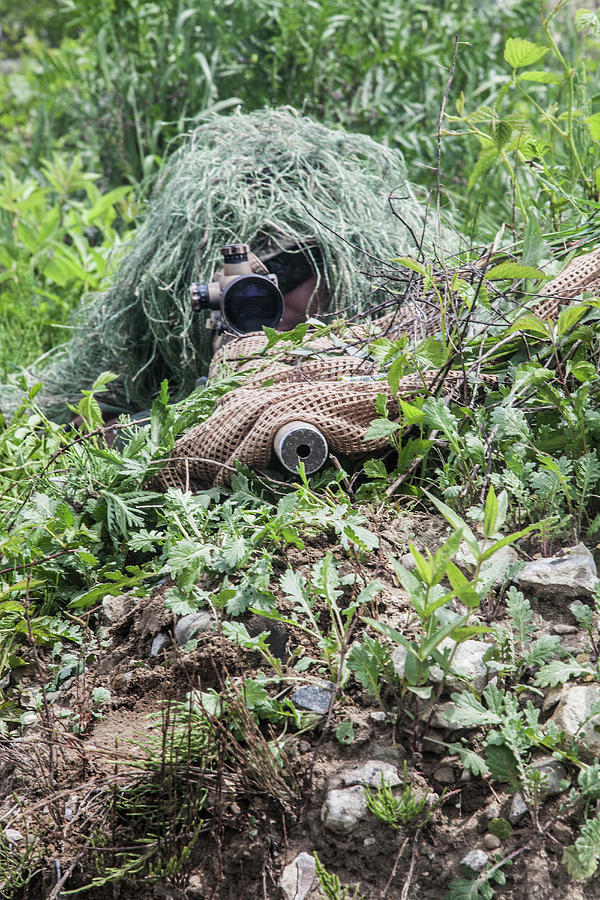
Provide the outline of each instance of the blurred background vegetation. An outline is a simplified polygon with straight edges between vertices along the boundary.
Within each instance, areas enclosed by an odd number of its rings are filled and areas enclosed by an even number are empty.
[[[476,245],[492,240],[503,224],[521,242],[524,260],[537,265],[556,240],[592,240],[600,180],[597,155],[600,121],[597,63],[600,22],[596,11],[560,0],[557,6],[525,0],[488,4],[475,0],[448,0],[443,7],[418,0],[219,0],[194,6],[180,0],[59,0],[55,3],[5,0],[0,35],[0,374],[39,355],[62,339],[69,312],[87,292],[100,288],[123,241],[136,224],[141,206],[169,148],[205,117],[241,106],[246,112],[267,105],[290,104],[329,125],[362,131],[403,151],[411,180],[421,187],[424,199],[435,186],[438,119],[458,34],[459,44],[444,126],[441,170],[444,198],[458,228]]]

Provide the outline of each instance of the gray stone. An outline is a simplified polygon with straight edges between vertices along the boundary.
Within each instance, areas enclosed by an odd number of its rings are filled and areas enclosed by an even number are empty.
[[[284,869],[281,876],[279,884],[284,900],[303,900],[311,889],[316,875],[316,869],[314,857],[310,854],[306,852],[301,852],[292,863],[288,864]]]
[[[450,670],[446,677],[446,683],[448,690],[459,691],[465,687],[464,679],[468,680],[476,691],[480,693],[484,690],[487,679],[487,669],[482,660],[490,646],[486,643],[474,640],[466,640],[456,647]],[[404,678],[405,663],[407,655],[407,649],[400,645],[392,652],[392,661],[396,673],[400,678]],[[429,671],[429,679],[437,684],[443,680],[443,670],[437,665],[432,665]],[[457,643],[450,638],[445,638],[438,647],[440,651],[453,650]]]
[[[498,550],[487,560],[481,565],[481,575],[484,579],[489,576],[491,583],[501,584],[509,567],[518,561],[519,557],[514,548],[507,545]],[[453,560],[459,567],[473,569],[475,565],[475,558],[467,543],[463,540]],[[482,539],[478,541],[481,552],[485,551],[494,544],[497,540]],[[499,535],[497,539],[503,537]]]
[[[483,870],[487,864],[489,860],[488,854],[481,850],[475,849],[470,851],[469,851],[461,861],[460,865],[472,873],[477,873]]]
[[[16,829],[12,828],[5,828],[3,832],[5,838],[9,844],[15,845],[24,841],[24,837],[20,831]]]
[[[307,685],[299,688],[294,691],[291,698],[295,706],[316,713],[323,715],[327,713],[329,707],[334,686],[332,682],[322,682],[322,685]]]
[[[433,710],[430,720],[431,726],[442,731],[454,731],[462,729],[459,719],[455,716],[457,708],[455,704],[451,701],[447,701],[436,705]]]
[[[578,633],[579,630],[577,626],[564,623],[557,623],[552,626],[552,632],[559,635],[574,634]]]
[[[561,786],[561,782],[567,779],[567,771],[564,765],[560,761],[556,760],[551,756],[544,756],[532,762],[530,768],[540,771],[545,776],[545,782],[542,786],[542,797],[548,797],[557,796],[563,792],[565,788]]]
[[[155,636],[152,644],[150,653],[152,657],[157,657],[163,649],[170,647],[172,642],[171,637],[167,632],[161,632]]]
[[[337,833],[344,834],[350,833],[367,814],[367,808],[365,798],[365,790],[363,786],[358,785],[343,789],[329,791],[321,811],[321,820],[326,828]]]
[[[370,751],[372,759],[386,762],[397,767],[407,755],[404,749],[401,745],[388,745],[384,744],[380,745],[375,744]]]
[[[591,552],[582,544],[578,544],[574,547],[566,549],[558,556],[530,561],[520,572],[516,579],[520,586],[535,593],[538,597],[555,598],[593,596],[598,582],[596,566]]]
[[[592,761],[595,757],[600,756],[600,715],[595,715],[589,718],[592,709],[600,700],[600,687],[594,683],[583,685],[567,685],[563,686],[557,708],[552,716],[551,720],[559,730],[564,730],[569,737],[576,737],[580,756],[586,761]],[[580,724],[585,721],[585,725],[580,729]]]
[[[381,710],[377,711],[371,712],[369,716],[370,720],[376,724],[381,724],[385,723],[386,719],[386,713]]]
[[[132,609],[134,601],[130,595],[109,596],[104,597],[102,601],[102,608],[105,621],[109,624],[113,624],[121,619]]]
[[[501,813],[501,806],[496,800],[492,800],[481,813],[480,820],[481,830],[486,829],[491,821],[498,818]]]
[[[383,777],[386,785],[393,788],[397,786],[401,783],[396,766],[384,761],[376,760],[369,760],[359,767],[352,769],[345,770],[340,774],[344,786],[362,785],[374,788],[380,787]]]
[[[416,568],[416,561],[410,552],[403,555],[400,561],[402,566],[410,572],[413,572]]]
[[[175,637],[178,646],[182,648],[193,638],[198,634],[210,632],[215,628],[215,618],[212,612],[206,610],[202,610],[182,617],[177,623],[175,631]]]
[[[455,776],[454,771],[451,766],[445,765],[440,765],[434,772],[434,778],[441,784],[455,784]]]
[[[495,835],[490,833],[484,834],[483,842],[486,850],[492,851],[497,849],[501,846],[501,842],[499,838]]]
[[[518,792],[513,795],[508,815],[509,822],[516,825],[529,810],[521,793]]]

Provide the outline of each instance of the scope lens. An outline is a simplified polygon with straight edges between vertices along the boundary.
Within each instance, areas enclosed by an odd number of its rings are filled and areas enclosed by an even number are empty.
[[[259,275],[241,276],[229,284],[224,293],[222,301],[223,316],[231,329],[239,335],[261,330],[263,326],[276,327],[282,318],[284,306],[282,294],[276,286],[266,278]]]

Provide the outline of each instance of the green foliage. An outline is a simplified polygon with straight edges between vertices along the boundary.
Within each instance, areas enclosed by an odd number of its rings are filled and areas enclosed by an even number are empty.
[[[368,810],[381,821],[393,829],[398,830],[405,827],[422,828],[432,815],[433,807],[428,801],[428,795],[417,797],[414,785],[408,782],[406,761],[404,761],[402,793],[395,794],[382,773],[381,784],[374,792],[368,786],[365,790],[366,803]]]
[[[350,887],[343,888],[339,879],[334,873],[330,873],[321,862],[316,852],[313,855],[315,860],[316,872],[322,894],[323,900],[364,900],[364,895],[359,894],[360,884],[356,885],[354,891],[350,894]]]
[[[103,193],[97,185],[98,175],[85,171],[81,154],[70,159],[56,152],[51,159],[42,161],[40,170],[20,178],[6,165],[0,167],[0,289],[2,293],[2,312],[0,318],[0,373],[15,365],[25,365],[60,341],[63,335],[60,329],[68,315],[85,294],[99,289],[109,272],[109,258],[117,253],[124,233],[131,225],[134,213],[130,188],[122,187]]]
[[[530,236],[537,230],[540,240],[534,254],[524,254],[535,265],[545,253],[541,233],[558,230],[563,226],[578,226],[594,207],[598,189],[597,171],[599,166],[597,119],[591,114],[595,63],[589,62],[595,55],[599,40],[593,17],[586,17],[584,9],[575,15],[575,28],[580,32],[579,47],[573,36],[573,23],[558,15],[566,4],[560,0],[548,8],[542,7],[542,43],[511,36],[505,40],[504,59],[509,71],[490,87],[483,103],[467,113],[464,95],[457,104],[457,114],[447,116],[453,135],[471,135],[479,147],[479,155],[470,175],[468,189],[475,199],[471,205],[473,233],[492,224],[480,215],[482,198],[503,186],[505,196],[503,214],[505,220],[532,228]],[[566,57],[564,48],[565,30],[570,31],[572,59]],[[532,277],[524,271],[520,277]]]

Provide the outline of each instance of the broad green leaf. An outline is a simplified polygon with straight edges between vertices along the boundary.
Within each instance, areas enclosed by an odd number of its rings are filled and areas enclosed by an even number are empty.
[[[520,38],[508,38],[505,45],[504,58],[514,69],[530,65],[538,61],[548,52],[549,48],[543,46]]]
[[[500,157],[498,149],[495,145],[486,147],[481,151],[469,178],[466,190],[471,191],[485,173]]]
[[[341,723],[337,728],[335,732],[336,737],[339,742],[344,745],[351,744],[355,739],[355,734],[352,722],[348,720]]]
[[[586,302],[580,304],[570,305],[561,311],[558,318],[557,331],[559,336],[568,335],[573,328],[590,308]]]
[[[493,136],[494,142],[497,148],[500,150],[509,142],[512,132],[512,126],[507,120],[500,120],[496,125],[494,129]]]
[[[544,279],[548,277],[540,270],[536,268],[512,262],[504,262],[493,267],[485,273],[488,280],[512,280],[529,278],[540,279]]]
[[[424,276],[427,276],[427,272],[423,265],[410,257],[401,257],[393,260],[393,262],[399,263],[399,264]]]
[[[365,441],[387,438],[402,428],[402,427],[399,423],[391,421],[386,418],[377,418],[372,421],[365,432],[363,439]]]
[[[519,81],[524,81],[549,84],[557,85],[562,83],[565,78],[557,73],[544,71],[530,70],[520,74],[517,79]]]
[[[600,141],[600,113],[595,113],[587,118],[586,118],[585,122],[588,127],[593,140]]]
[[[486,538],[490,538],[496,530],[496,526],[498,510],[498,504],[495,491],[493,485],[490,485],[485,504],[484,513],[484,535]]]
[[[511,327],[511,331],[527,331],[545,338],[550,337],[548,327],[543,319],[533,313],[526,313],[518,318]]]

